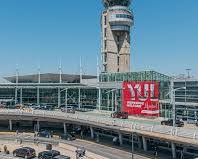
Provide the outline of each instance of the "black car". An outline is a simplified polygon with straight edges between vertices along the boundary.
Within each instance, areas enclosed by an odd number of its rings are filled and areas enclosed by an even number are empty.
[[[115,112],[110,115],[112,116],[110,117],[115,118],[128,119],[128,113],[126,112]]]
[[[161,125],[173,126],[173,119],[169,119],[167,120],[161,121]],[[180,120],[175,120],[175,126],[178,127],[183,127],[184,126],[184,122]]]
[[[197,126],[198,128],[198,121],[196,121],[195,126]]]
[[[58,155],[60,156],[56,156],[52,159],[70,159],[70,157],[68,156],[62,155]]]
[[[36,157],[36,154],[35,149],[28,147],[21,147],[23,148],[19,148],[13,151],[13,156],[18,157],[22,157],[28,159],[30,159]]]
[[[43,130],[38,133],[38,137],[44,137],[49,138],[53,137],[53,134],[50,132],[46,130]]]
[[[71,106],[69,106],[61,108],[61,111],[65,113],[70,113],[75,114],[75,108]]]
[[[72,141],[70,140],[75,140],[76,138],[73,134],[65,133],[67,134],[62,134],[58,137],[61,139],[67,140]]]
[[[60,152],[55,150],[50,150],[52,151],[44,151],[39,153],[38,155],[38,159],[55,159],[53,158],[60,155]]]

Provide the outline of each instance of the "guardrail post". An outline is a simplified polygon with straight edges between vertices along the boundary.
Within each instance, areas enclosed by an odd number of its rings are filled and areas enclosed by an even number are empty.
[[[171,128],[171,136],[173,136],[173,132],[175,131],[173,131],[174,129],[175,128]]]
[[[193,139],[196,139],[196,132],[194,132],[193,137]]]
[[[152,133],[153,131],[154,126],[152,124],[151,131]]]
[[[178,134],[178,129],[176,127],[175,132],[174,136],[175,135],[176,137]]]
[[[134,124],[133,127],[133,129],[137,130],[136,129],[136,124]]]
[[[130,126],[131,131],[133,128],[133,122]]]
[[[121,127],[122,127],[122,129],[124,124],[122,120]]]
[[[89,117],[87,115],[86,117],[86,121],[88,121]]]

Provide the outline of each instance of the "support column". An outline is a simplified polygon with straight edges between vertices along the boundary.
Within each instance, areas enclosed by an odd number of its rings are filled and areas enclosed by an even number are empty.
[[[90,126],[91,136],[92,139],[94,139],[94,130],[92,126]]]
[[[81,91],[79,87],[78,94],[78,106],[80,110],[81,107]]]
[[[123,140],[121,132],[119,132],[119,142],[121,146],[123,144]]]
[[[67,132],[67,127],[66,123],[63,123],[64,130],[64,134],[68,133]]]
[[[16,86],[15,91],[15,106],[17,103],[18,91],[17,93],[18,90]]]
[[[22,88],[20,88],[20,104],[24,103],[23,102],[22,95],[23,95],[22,90]]]
[[[37,88],[37,105],[41,104],[40,103],[40,90],[38,86]]]
[[[101,90],[102,89],[98,88],[98,109],[101,110]]]
[[[112,90],[112,101],[111,99],[112,112],[114,111],[114,92]]]
[[[61,105],[61,95],[60,88],[58,88],[58,107],[62,106]]]
[[[68,102],[68,98],[67,100],[68,96],[68,89],[66,87],[65,94],[65,106],[67,109]]]
[[[176,148],[175,143],[172,142],[171,145],[172,151],[172,155],[173,159],[176,159]]]
[[[40,123],[41,122],[37,121],[37,129],[38,133],[40,129]]]
[[[115,110],[117,113],[118,108],[117,95],[116,91],[115,93]]]
[[[145,137],[143,136],[142,135],[143,147],[143,148],[146,153],[147,149],[147,141]]]
[[[107,100],[108,112],[110,109],[110,104],[109,93],[107,95]]]
[[[140,136],[138,136],[138,148],[141,149],[142,149],[143,145],[142,144],[142,137]]]
[[[9,120],[9,130],[12,131],[12,120]]]

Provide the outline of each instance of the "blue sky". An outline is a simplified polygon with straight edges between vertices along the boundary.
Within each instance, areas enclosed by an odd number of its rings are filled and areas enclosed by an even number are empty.
[[[77,0],[75,1],[61,0],[0,0],[0,76],[15,75],[15,70],[17,63],[20,70],[20,74],[29,74],[36,73],[39,64],[43,73],[48,72],[57,72],[59,59],[62,58],[63,73],[73,73],[77,74],[79,71],[79,60],[81,55],[85,73],[96,74],[96,58],[100,51],[100,14],[103,8],[100,0]],[[132,46],[131,51],[132,70],[135,71],[152,69],[167,74],[180,74],[185,73],[185,68],[192,68],[192,73],[196,76],[198,76],[198,14],[198,0],[133,0],[132,8],[135,16],[135,26],[132,28],[131,39]]]

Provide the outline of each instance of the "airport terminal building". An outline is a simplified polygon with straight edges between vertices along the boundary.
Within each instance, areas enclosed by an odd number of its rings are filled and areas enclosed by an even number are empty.
[[[21,76],[5,77],[3,83],[0,83],[0,103],[10,105],[21,104],[27,105],[32,104],[47,104],[52,105],[59,107],[62,105],[77,105],[81,109],[98,109],[102,110],[113,111],[122,110],[123,104],[123,82],[133,82],[138,83],[143,82],[156,82],[160,84],[158,88],[159,94],[158,98],[159,100],[159,111],[160,116],[167,118],[172,118],[172,107],[170,104],[170,97],[166,96],[170,90],[170,82],[172,78],[163,74],[153,71],[143,71],[141,72],[117,73],[101,73],[97,83],[97,77],[90,75],[83,75],[81,80],[81,75],[57,74],[38,74]],[[198,100],[198,80],[189,78],[178,79],[174,79],[174,88],[186,87],[186,89],[177,90],[175,94],[175,98],[177,113],[177,117],[182,118],[191,122],[197,120]]]
[[[110,111],[119,111],[117,110],[128,111],[132,115],[144,115],[150,113],[150,116],[161,116],[167,118],[172,118],[172,106],[170,103],[170,96],[166,96],[171,91],[170,84],[173,79],[173,88],[186,87],[186,90],[176,90],[175,97],[177,117],[186,119],[190,122],[197,120],[198,108],[198,80],[190,78],[176,79],[155,71],[130,72],[131,46],[130,42],[131,34],[130,36],[131,29],[134,24],[134,16],[130,6],[132,0],[103,0],[104,9],[101,14],[101,32],[102,36],[101,43],[101,64],[102,70],[101,74],[97,76],[89,75],[81,75],[62,74],[60,69],[60,74],[52,73],[38,74],[19,76],[16,72],[16,76],[8,77],[4,77],[4,82],[0,82],[0,103],[10,106],[18,104],[28,105],[33,104],[39,105],[43,104],[47,104],[59,107],[69,105],[75,105],[80,109],[96,109]]]

